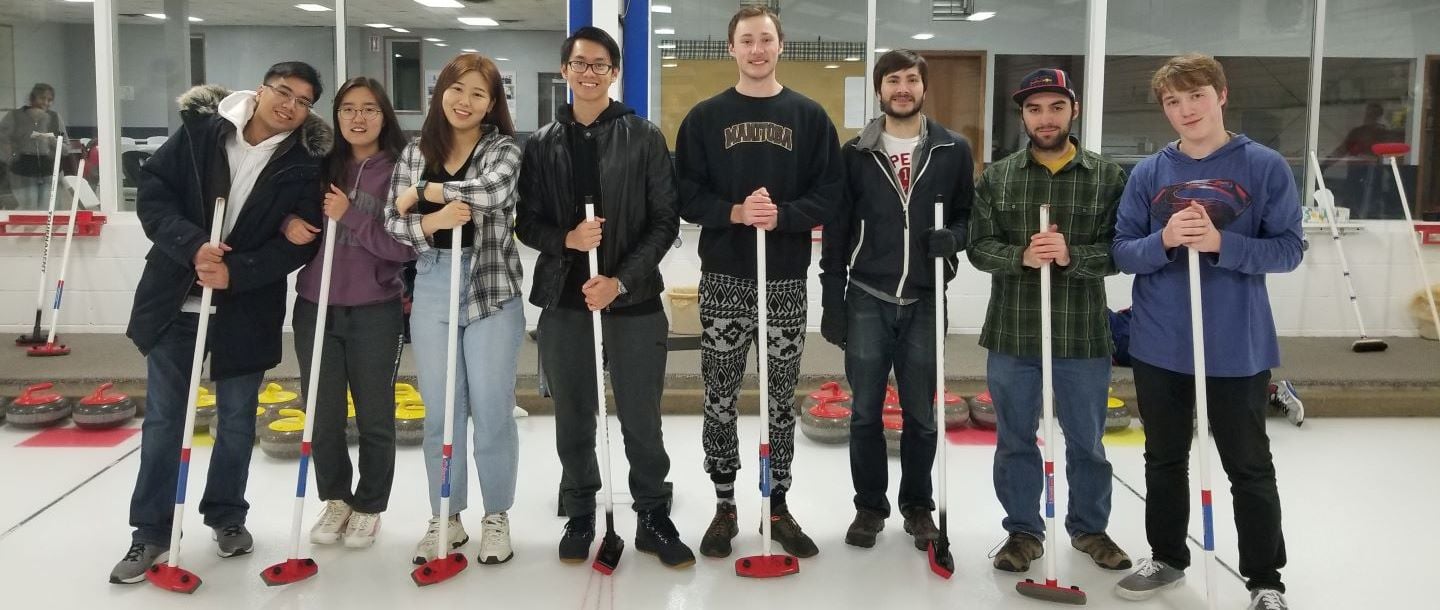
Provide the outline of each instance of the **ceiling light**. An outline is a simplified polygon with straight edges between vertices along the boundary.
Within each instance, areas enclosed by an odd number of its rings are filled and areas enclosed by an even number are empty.
[[[396,58],[402,58],[403,56],[401,54],[397,53],[393,55]]]
[[[495,57],[494,59],[497,61],[510,61],[510,58],[506,57]]]
[[[658,28],[654,30],[654,34],[661,35],[674,35],[675,33],[674,28],[667,28]]]
[[[364,25],[368,27],[379,29],[395,27],[390,24],[384,23],[369,23]]]
[[[660,59],[665,60],[673,60],[677,59],[677,56],[673,55],[665,55]]]
[[[463,8],[463,4],[455,0],[414,0],[418,3],[424,6],[432,8]]]
[[[981,11],[973,14],[967,18],[968,21],[977,22],[986,20],[996,16],[996,12],[990,11]]]
[[[496,20],[486,17],[460,17],[456,19],[463,24],[474,26],[498,26],[499,24]]]
[[[473,48],[465,48],[460,50],[462,50],[462,52],[469,53],[478,53],[478,50]]]
[[[168,17],[162,13],[146,13],[145,16],[148,17],[160,20],[164,20]]]
[[[422,39],[425,41],[428,42],[443,42],[443,39],[432,37],[427,37]]]
[[[829,64],[824,67],[827,69],[836,69],[840,67],[839,65],[835,64]]]
[[[662,64],[662,68],[673,68],[678,67],[678,64],[672,63],[665,63],[667,64]]]
[[[844,58],[844,61],[849,62],[857,62],[861,60],[861,58],[852,56]]]
[[[295,5],[295,8],[309,12],[319,12],[332,11],[333,9],[323,6],[323,5],[307,3],[308,4],[299,4]]]
[[[399,27],[392,27],[391,30],[398,33],[408,33],[411,32],[407,29]]]
[[[675,49],[676,45],[673,43],[662,43],[658,45],[657,44],[657,48],[662,49]]]
[[[657,13],[668,14],[672,14],[672,6],[660,4],[656,4],[651,7],[652,12]]]
[[[435,45],[433,46],[440,47],[448,47],[448,43],[435,43]]]
[[[918,33],[911,36],[916,40],[929,40],[934,38],[936,36],[932,33]]]
[[[890,51],[892,49],[886,48],[878,48],[874,49],[875,54],[876,53],[885,53]]]
[[[188,20],[188,21],[193,22],[202,22],[205,20],[203,19],[198,17],[190,16],[189,15]]]

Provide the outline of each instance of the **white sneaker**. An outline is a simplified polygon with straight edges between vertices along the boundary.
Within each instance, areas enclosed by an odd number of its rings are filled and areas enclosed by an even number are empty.
[[[482,538],[479,552],[476,558],[478,562],[492,565],[507,562],[514,556],[510,542],[508,518],[507,512],[486,515],[482,523]]]
[[[373,545],[380,526],[380,515],[355,511],[351,516],[343,537],[344,545],[348,548],[367,548]]]
[[[440,517],[432,517],[429,521],[426,533],[416,547],[413,561],[414,565],[422,565],[437,557],[437,544],[439,536]],[[450,550],[458,549],[468,543],[469,539],[460,520],[459,513],[450,517],[447,529],[447,537]]]
[[[344,500],[331,500],[326,502],[317,521],[310,531],[310,541],[315,544],[334,544],[340,540],[341,533],[345,531],[348,521],[351,517],[353,511]]]
[[[1278,590],[1270,589],[1257,589],[1251,592],[1251,601],[1246,610],[1288,610],[1288,605],[1283,595]]]
[[[1298,427],[1303,425],[1305,414],[1303,402],[1300,398],[1292,382],[1288,380],[1281,380],[1275,384],[1276,390],[1271,400],[1282,409],[1290,422]]]

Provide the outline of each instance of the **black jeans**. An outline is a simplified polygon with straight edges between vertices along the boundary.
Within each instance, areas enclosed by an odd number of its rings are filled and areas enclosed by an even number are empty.
[[[1223,467],[1231,483],[1240,559],[1239,569],[1250,589],[1267,588],[1285,591],[1278,572],[1287,562],[1281,523],[1281,508],[1268,436],[1265,431],[1268,386],[1271,375],[1268,369],[1249,378],[1209,377],[1207,381],[1210,425]],[[1145,430],[1146,498],[1146,531],[1154,559],[1181,570],[1190,566],[1190,552],[1185,540],[1190,511],[1188,470],[1194,415],[1194,375],[1165,370],[1135,359],[1133,366],[1138,403]]]
[[[883,430],[882,413],[888,377],[893,367],[902,411],[900,509],[934,509],[931,470],[935,457],[937,432],[934,409],[935,371],[934,292],[926,294],[917,302],[909,305],[899,305],[883,301],[852,285],[847,294],[848,332],[845,353],[846,374],[854,395],[849,446],[855,506],[890,515],[890,507],[887,496],[889,466]]]
[[[318,495],[323,500],[343,500],[357,512],[380,513],[386,511],[393,481],[395,460],[394,387],[395,364],[401,344],[402,328],[401,301],[397,300],[365,306],[331,306],[328,311],[318,390],[312,444]],[[310,368],[318,305],[303,298],[296,298],[292,321],[295,334],[295,346],[302,378],[302,392],[309,392]],[[357,424],[360,436],[358,485],[351,491],[353,472],[345,436],[347,413],[347,385],[354,399]]]
[[[629,486],[635,511],[667,511],[672,494],[663,486],[671,464],[663,442],[660,406],[666,369],[668,324],[664,311],[635,316],[603,314],[602,333],[604,354],[615,402],[607,404],[607,411],[618,415],[629,467]],[[595,495],[602,487],[596,451],[597,403],[591,312],[555,308],[542,311],[538,324],[539,357],[546,372],[555,408],[556,446],[562,466],[561,494],[566,516],[575,517],[595,513]],[[612,458],[611,473],[623,472]]]

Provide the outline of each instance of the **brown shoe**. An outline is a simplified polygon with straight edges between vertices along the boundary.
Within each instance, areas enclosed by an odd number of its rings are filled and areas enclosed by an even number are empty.
[[[736,505],[727,503],[717,503],[717,508],[715,516],[703,536],[699,549],[701,554],[710,557],[721,558],[728,557],[731,553],[731,541],[738,533]]]
[[[869,509],[861,508],[857,512],[845,535],[845,542],[850,545],[865,548],[871,548],[875,545],[878,533],[884,529],[885,518],[881,513]]]
[[[995,569],[1011,572],[1025,572],[1029,570],[1031,561],[1041,557],[1044,552],[1043,544],[1036,536],[1021,532],[1012,532],[1000,550],[994,556],[992,565]]]
[[[786,552],[799,558],[809,558],[818,554],[818,548],[810,537],[804,533],[798,523],[788,509],[781,508],[772,513],[771,520],[771,539],[779,543]]]
[[[1088,554],[1097,565],[1108,570],[1127,570],[1133,565],[1130,558],[1106,533],[1080,534],[1071,539],[1073,548]]]
[[[913,536],[915,549],[926,550],[931,542],[939,539],[939,531],[931,515],[931,511],[919,508],[902,510],[904,517],[904,531]]]

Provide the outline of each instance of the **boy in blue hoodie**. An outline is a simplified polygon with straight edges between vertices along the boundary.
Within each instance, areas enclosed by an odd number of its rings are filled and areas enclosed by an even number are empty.
[[[1242,575],[1246,578],[1253,609],[1288,609],[1279,572],[1286,562],[1279,497],[1265,424],[1270,369],[1279,364],[1278,343],[1264,275],[1291,271],[1301,262],[1301,209],[1292,170],[1277,152],[1224,128],[1223,109],[1228,93],[1222,66],[1211,56],[1192,54],[1169,59],[1154,75],[1151,86],[1179,139],[1137,165],[1126,187],[1118,215],[1113,254],[1119,270],[1134,274],[1131,347],[1138,404],[1146,429],[1146,530],[1153,558],[1142,560],[1134,573],[1118,582],[1116,593],[1125,599],[1142,600],[1182,583],[1191,558],[1185,540],[1189,514],[1188,466],[1195,404],[1186,247],[1199,250],[1210,425],[1224,469],[1231,483]]]

